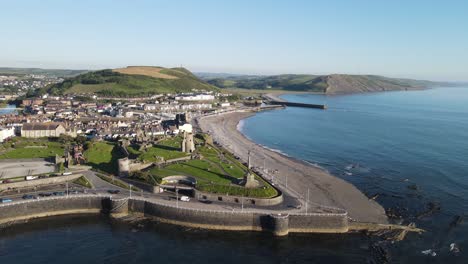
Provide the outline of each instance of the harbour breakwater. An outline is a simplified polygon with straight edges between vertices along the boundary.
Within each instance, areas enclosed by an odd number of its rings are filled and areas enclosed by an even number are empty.
[[[267,102],[273,105],[277,105],[294,107],[313,108],[325,110],[327,107],[326,105],[318,104],[301,103],[284,101],[272,101],[274,100]]]
[[[139,214],[162,222],[198,228],[217,230],[246,231],[256,231],[269,232],[277,236],[283,236],[289,233],[345,233],[349,231],[348,216],[346,212],[340,213],[319,213],[299,214],[277,213],[273,211],[254,210],[232,211],[222,211],[197,209],[160,203],[156,200],[140,198],[123,198],[119,199],[102,195],[74,195],[69,197],[61,197],[43,198],[39,200],[30,200],[0,205],[0,229],[16,223],[23,223],[35,218],[72,214],[108,214],[117,218],[132,214]]]

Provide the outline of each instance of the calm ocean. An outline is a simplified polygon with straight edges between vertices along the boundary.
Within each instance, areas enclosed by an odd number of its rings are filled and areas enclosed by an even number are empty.
[[[414,223],[428,231],[422,235],[410,234],[405,241],[395,243],[385,242],[379,244],[389,250],[392,263],[465,263],[468,258],[468,225],[462,220],[468,209],[468,88],[440,88],[425,91],[395,92],[341,96],[301,95],[284,95],[285,99],[298,102],[325,103],[330,108],[325,111],[312,109],[294,108],[264,112],[245,120],[242,130],[251,139],[270,148],[279,150],[291,156],[313,163],[354,184],[370,197],[374,197],[379,203],[399,217],[395,222]],[[290,235],[284,238],[272,238],[266,234],[218,232],[189,229],[154,223],[135,226],[118,224],[101,217],[64,217],[37,221],[31,224],[12,227],[0,234],[0,263],[218,263],[378,263],[371,246],[377,239],[359,235]],[[437,256],[424,255],[422,251],[432,249]],[[452,243],[459,249],[459,254],[449,250]]]

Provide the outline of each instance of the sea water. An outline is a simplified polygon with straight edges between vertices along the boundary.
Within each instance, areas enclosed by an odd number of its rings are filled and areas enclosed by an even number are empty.
[[[388,210],[399,217],[393,221],[406,224],[413,222],[428,231],[424,234],[404,241],[395,246],[395,255],[401,255],[398,259],[407,260],[424,250],[431,249],[439,254],[432,261],[455,255],[449,244],[455,243],[456,247],[468,249],[468,225],[459,219],[468,218],[468,88],[456,87],[415,91],[406,91],[336,96],[297,94],[283,95],[283,99],[294,102],[324,104],[328,106],[327,110],[288,107],[284,110],[264,112],[245,120],[242,129],[243,133],[258,143],[282,151],[291,156],[319,165],[333,174],[354,184],[370,198],[374,198]],[[459,252],[458,260],[468,257],[465,253]]]
[[[462,217],[468,210],[468,88],[439,88],[423,91],[393,92],[339,96],[304,95],[284,95],[283,99],[298,102],[327,104],[328,110],[322,110],[290,107],[283,110],[277,110],[260,113],[245,120],[241,128],[248,137],[272,149],[276,149],[290,156],[313,163],[354,184],[367,195],[401,218],[391,220],[405,224],[413,222],[427,231],[421,235],[411,234],[404,241],[393,243],[380,241],[376,238],[358,234],[318,235],[294,234],[281,238],[273,238],[267,234],[244,232],[204,231],[156,223],[129,225],[111,221],[104,217],[62,217],[39,220],[28,224],[13,226],[0,231],[0,263],[218,263],[379,263],[372,245],[381,245],[388,250],[392,263],[467,263],[468,255],[468,227],[466,221],[453,221],[458,216]],[[450,250],[452,242],[459,250]],[[424,253],[431,249],[436,255]]]

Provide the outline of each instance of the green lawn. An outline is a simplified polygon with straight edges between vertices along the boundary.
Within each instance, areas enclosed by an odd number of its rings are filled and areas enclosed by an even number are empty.
[[[86,188],[92,188],[92,184],[90,183],[86,177],[83,176],[79,178],[72,182],[74,183],[82,186]]]
[[[61,143],[57,142],[51,142],[46,138],[32,139],[22,138],[18,138],[10,142],[2,144],[0,151],[3,154],[0,154],[0,159],[18,159],[41,158],[49,158],[53,157],[57,154],[61,156],[64,154],[64,148]]]
[[[182,140],[181,137],[170,138],[159,142],[156,146],[150,148],[145,152],[140,152],[138,159],[151,162],[156,162],[160,161],[157,157],[162,157],[167,160],[188,156],[188,154],[180,151],[181,144]],[[138,151],[133,148],[130,152],[136,154]]]
[[[95,142],[83,153],[87,161],[87,164],[91,166],[96,169],[112,174],[118,174],[118,167],[117,160],[124,157],[124,156],[118,149],[115,144],[107,142]]]
[[[230,184],[234,179],[228,176],[224,175],[221,169],[215,165],[206,161],[202,160],[192,160],[177,164],[172,164],[164,168],[172,171],[179,172],[183,175],[189,175],[198,179],[196,180],[210,182],[220,184]]]
[[[108,182],[114,185],[124,189],[130,189],[130,185],[127,183],[121,180],[114,177],[110,177],[103,174],[97,173],[96,176],[103,180]],[[132,191],[139,191],[139,189],[137,187],[133,186],[131,187]]]

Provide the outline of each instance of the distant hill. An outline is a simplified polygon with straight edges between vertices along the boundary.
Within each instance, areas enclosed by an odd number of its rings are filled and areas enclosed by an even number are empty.
[[[30,68],[16,68],[4,67],[0,67],[0,75],[29,75],[27,74],[43,75],[51,77],[60,77],[64,78],[76,76],[87,71],[88,70],[79,70],[57,69],[52,69]]]
[[[435,82],[420,80],[389,78],[381,76],[371,75],[347,75],[343,74],[321,75],[311,75],[289,74],[266,76],[250,76],[252,75],[240,76],[234,75],[223,77],[203,77],[209,74],[204,74],[201,78],[213,85],[222,88],[239,88],[248,89],[298,91],[315,92],[330,94],[339,94],[382,91],[405,90],[414,90],[432,87],[444,84]]]
[[[104,96],[115,96],[119,97],[138,96],[145,96],[164,93],[189,92],[195,90],[213,91],[219,89],[201,80],[185,68],[170,68],[143,66],[130,66],[126,68],[111,69],[89,72],[67,79],[63,82],[49,87],[40,92],[54,94],[98,94]]]

